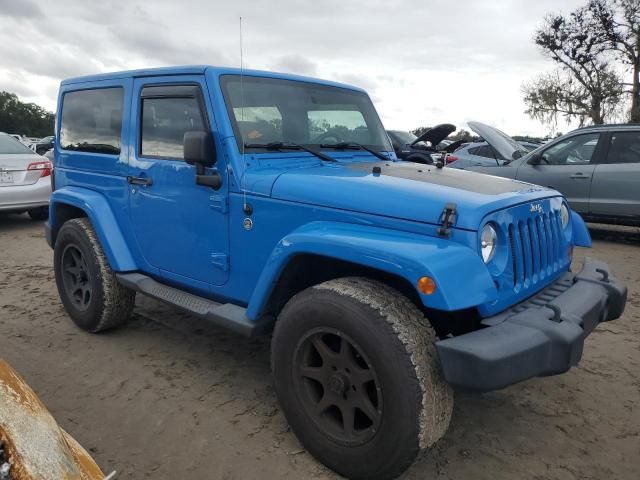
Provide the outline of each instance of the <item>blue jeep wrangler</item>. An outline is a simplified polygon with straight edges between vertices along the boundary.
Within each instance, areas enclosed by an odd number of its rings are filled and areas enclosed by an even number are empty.
[[[369,96],[357,88],[325,81],[272,73],[196,66],[100,74],[61,82],[55,140],[55,175],[47,231],[60,298],[72,320],[82,329],[95,333],[122,325],[132,313],[136,292],[148,295],[244,335],[272,332],[272,366],[276,391],[286,418],[306,449],[329,467],[350,478],[393,478],[406,469],[421,449],[433,445],[447,430],[453,407],[453,388],[480,391],[499,389],[529,378],[563,373],[580,360],[585,337],[601,322],[619,318],[626,303],[626,287],[613,278],[606,264],[588,260],[577,273],[570,270],[573,246],[590,247],[587,227],[557,191],[520,182],[458,170],[398,161]]]

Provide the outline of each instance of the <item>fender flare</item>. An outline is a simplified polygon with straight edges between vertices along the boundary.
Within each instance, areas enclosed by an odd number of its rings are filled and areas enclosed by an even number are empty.
[[[115,271],[128,271],[137,270],[137,266],[107,199],[100,193],[86,188],[69,186],[58,189],[53,192],[50,199],[50,223],[56,218],[56,207],[61,204],[71,205],[85,212],[95,231],[111,267]],[[58,231],[61,226],[53,224],[48,226],[54,232]]]
[[[464,245],[445,239],[369,226],[336,222],[318,221],[302,226],[283,238],[272,251],[249,302],[247,316],[251,319],[258,319],[263,312],[274,287],[286,265],[294,256],[302,254],[313,254],[351,262],[386,272],[404,278],[415,288],[419,277],[430,276],[436,282],[436,291],[427,297],[416,289],[425,307],[447,311],[459,310],[491,302],[497,298],[497,289],[491,276],[477,252]]]
[[[581,216],[577,213],[571,209],[572,235],[572,242],[574,246],[590,248],[592,247],[592,240],[588,229],[584,221]]]

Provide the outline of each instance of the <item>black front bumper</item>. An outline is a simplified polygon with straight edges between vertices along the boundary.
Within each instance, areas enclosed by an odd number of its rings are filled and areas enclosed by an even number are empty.
[[[483,328],[470,333],[436,342],[436,346],[445,379],[453,386],[474,391],[487,391],[499,389],[536,376],[547,376],[565,372],[578,363],[582,355],[584,340],[600,322],[616,319],[624,312],[627,296],[627,287],[609,276],[609,268],[605,263],[587,259],[579,273],[567,273],[559,280],[529,299],[495,316],[483,319]]]

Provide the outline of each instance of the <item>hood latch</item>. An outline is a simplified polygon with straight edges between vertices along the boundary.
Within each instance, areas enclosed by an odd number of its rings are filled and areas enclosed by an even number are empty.
[[[450,229],[449,227],[455,224],[457,218],[457,214],[456,209],[457,207],[455,203],[447,203],[444,208],[440,218],[442,226],[437,230],[438,234],[444,237],[450,237]]]

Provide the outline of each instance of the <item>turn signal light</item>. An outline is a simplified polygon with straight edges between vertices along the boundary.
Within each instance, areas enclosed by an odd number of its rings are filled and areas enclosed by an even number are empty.
[[[418,290],[422,293],[426,295],[430,295],[434,293],[436,289],[436,285],[433,279],[427,276],[423,276],[418,280],[417,284]]]

